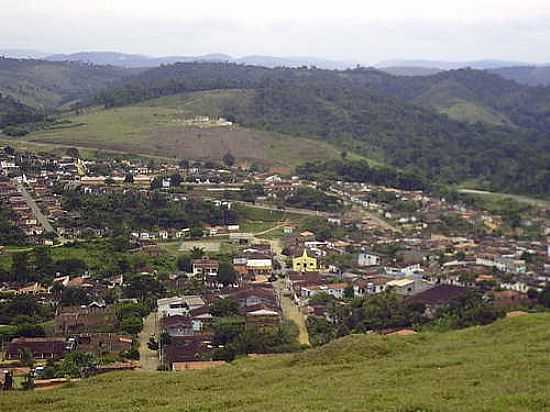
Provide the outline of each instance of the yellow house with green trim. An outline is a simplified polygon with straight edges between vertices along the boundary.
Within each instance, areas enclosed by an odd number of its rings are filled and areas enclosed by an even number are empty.
[[[316,257],[310,257],[308,254],[306,249],[304,249],[303,254],[300,256],[293,258],[292,262],[293,270],[296,272],[314,272],[318,271],[318,266]]]

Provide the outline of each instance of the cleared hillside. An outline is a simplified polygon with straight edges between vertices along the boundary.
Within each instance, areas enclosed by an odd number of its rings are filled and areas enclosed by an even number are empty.
[[[548,350],[550,314],[540,314],[519,318],[503,320],[489,326],[439,334],[422,334],[406,337],[350,336],[318,349],[299,354],[256,360],[242,360],[217,369],[179,373],[123,373],[100,376],[63,389],[46,392],[14,393],[0,396],[0,410],[34,411],[159,411],[407,411],[550,411],[550,354]]]
[[[231,152],[239,161],[259,162],[276,166],[294,166],[304,161],[331,159],[339,158],[340,152],[337,148],[329,144],[305,138],[297,138],[267,131],[261,131],[238,126],[232,127],[198,127],[185,122],[197,116],[208,116],[213,119],[218,119],[227,105],[248,105],[253,92],[238,90],[223,90],[182,94],[151,100],[140,104],[105,110],[96,109],[82,115],[66,118],[70,123],[59,125],[46,130],[42,130],[25,137],[25,141],[75,146],[117,151],[123,151],[134,154],[145,154],[184,159],[220,160],[227,152]]]

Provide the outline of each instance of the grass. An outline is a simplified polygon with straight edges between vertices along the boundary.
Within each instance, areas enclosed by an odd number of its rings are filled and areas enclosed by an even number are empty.
[[[503,193],[485,191],[481,190],[472,189],[468,188],[459,188],[458,192],[472,196],[476,196],[484,199],[490,205],[500,202],[504,200],[509,200],[523,204],[525,204],[536,207],[545,208],[550,208],[550,201],[526,196]]]
[[[501,126],[508,126],[512,125],[512,122],[508,120],[505,116],[481,105],[470,102],[462,101],[458,101],[449,107],[441,110],[441,112],[447,114],[451,119],[473,123],[480,122],[492,125]]]
[[[220,127],[202,128],[185,126],[181,121],[200,115],[219,116],[224,106],[228,101],[239,104],[250,98],[250,92],[239,90],[226,90],[190,93],[166,97],[131,106],[107,110],[95,109],[79,116],[66,117],[72,122],[66,126],[36,131],[21,140],[27,144],[36,144],[74,146],[84,148],[176,158],[219,160],[228,152],[232,153],[238,161],[249,162],[259,162],[276,166],[292,168],[305,161],[336,159],[340,157],[340,149],[327,143],[316,140],[289,136],[239,127]]]
[[[550,410],[550,355],[548,349],[550,314],[539,314],[499,321],[491,326],[437,334],[429,333],[406,337],[349,336],[322,348],[307,351],[300,354],[253,360],[242,360],[216,369],[179,373],[119,373],[100,376],[59,390],[39,393],[11,393],[0,396],[0,410],[33,411],[95,411],[320,411],[541,411]]]

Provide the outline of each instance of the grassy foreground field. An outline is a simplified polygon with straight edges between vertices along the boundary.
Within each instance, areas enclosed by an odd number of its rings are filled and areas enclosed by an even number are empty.
[[[144,154],[183,159],[221,160],[225,153],[230,152],[240,161],[254,161],[279,166],[294,166],[304,161],[338,159],[341,151],[334,146],[312,139],[287,136],[275,133],[255,130],[241,127],[219,127],[199,128],[185,124],[185,120],[201,115],[218,118],[225,104],[230,101],[235,105],[250,99],[249,92],[240,90],[226,90],[191,93],[161,98],[136,105],[106,110],[97,109],[81,115],[67,118],[71,122],[35,132],[25,137],[23,141],[47,144],[53,144],[125,152],[132,154]]]
[[[217,369],[179,373],[120,373],[101,376],[62,389],[46,392],[0,394],[0,410],[15,411],[196,411],[411,411],[550,411],[550,314],[539,314],[499,321],[491,326],[438,334],[427,333],[406,337],[350,336],[319,349],[310,350],[300,354],[253,360],[248,358]]]

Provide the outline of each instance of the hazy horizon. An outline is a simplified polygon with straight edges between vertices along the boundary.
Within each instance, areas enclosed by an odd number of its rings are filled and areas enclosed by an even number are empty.
[[[152,56],[192,56],[216,53],[222,53],[237,57],[256,55],[287,57],[311,57],[374,64],[384,60],[402,59],[456,61],[495,60],[541,63],[550,62],[550,55],[541,54],[550,42],[550,2],[543,0],[525,0],[520,3],[511,0],[423,1],[390,0],[380,4],[342,0],[337,5],[306,1],[281,0],[275,4],[262,4],[249,0],[237,0],[229,4],[215,0],[204,4],[186,4],[173,0],[141,1],[119,0],[115,1],[97,0],[92,3],[79,0],[0,0],[2,24],[0,28],[0,49],[29,49],[53,53],[70,53],[84,51],[111,51]]]

